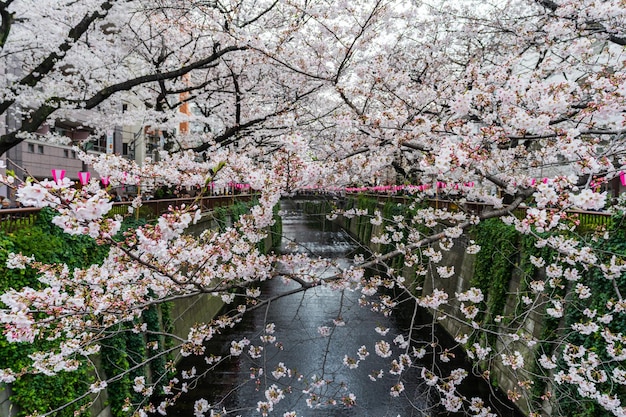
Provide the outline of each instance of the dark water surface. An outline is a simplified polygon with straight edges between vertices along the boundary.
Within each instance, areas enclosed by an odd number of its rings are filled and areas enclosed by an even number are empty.
[[[197,399],[204,398],[214,405],[225,397],[220,406],[232,411],[229,416],[259,416],[257,401],[265,401],[264,390],[273,384],[283,390],[292,389],[269,415],[282,416],[285,411],[295,411],[298,416],[327,417],[397,417],[448,415],[432,407],[436,401],[423,384],[418,386],[420,365],[403,374],[405,392],[398,398],[390,397],[390,387],[399,380],[388,372],[390,359],[379,358],[374,351],[374,344],[380,340],[387,340],[392,346],[395,335],[403,332],[405,317],[413,312],[386,317],[357,305],[360,293],[333,291],[324,287],[317,287],[272,302],[269,308],[262,308],[249,313],[244,321],[229,333],[215,337],[207,343],[207,352],[226,355],[233,339],[240,340],[245,337],[255,345],[259,345],[266,323],[276,323],[276,340],[281,345],[267,345],[262,358],[252,360],[244,354],[211,372],[177,402],[176,406],[168,410],[167,415],[194,417],[193,406]],[[349,260],[358,248],[347,233],[307,217],[291,202],[284,202],[282,252],[309,251],[318,256],[332,258],[341,266],[349,265]],[[324,398],[331,397],[338,399],[351,392],[356,396],[356,406],[346,407],[341,405],[312,408],[307,406],[306,382],[316,378],[332,381],[315,391]],[[277,279],[263,286],[263,299],[299,286]],[[350,369],[342,363],[345,354],[356,359],[360,346],[366,346],[371,355],[355,369]],[[465,383],[468,397],[489,393],[488,386],[479,380],[468,379]],[[285,378],[275,379],[271,374],[279,362],[296,371],[301,380]],[[206,366],[203,358],[187,357],[180,364],[179,369],[190,369],[193,365],[200,374]],[[250,377],[251,368],[262,368],[266,371],[258,384]],[[520,415],[500,404],[498,415],[515,417]],[[385,369],[385,376],[372,382],[369,375],[380,369]],[[321,326],[328,326],[331,330],[330,336],[322,337],[317,330]],[[391,329],[385,338],[374,331],[375,326]],[[431,340],[432,332],[426,332],[413,339]],[[340,317],[346,326],[335,326],[332,321]],[[401,353],[396,346],[392,358]],[[423,320],[431,322],[425,313]],[[436,335],[441,341],[446,335]]]

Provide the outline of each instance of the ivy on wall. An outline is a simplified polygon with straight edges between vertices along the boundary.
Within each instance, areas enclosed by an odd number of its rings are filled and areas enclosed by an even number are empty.
[[[24,287],[38,288],[42,285],[37,279],[37,272],[32,269],[8,269],[6,265],[7,255],[12,252],[20,252],[28,256],[34,256],[36,260],[48,263],[66,263],[70,270],[101,262],[109,251],[107,247],[97,245],[94,240],[86,236],[69,236],[51,223],[54,212],[49,209],[43,209],[34,224],[20,229],[10,234],[0,233],[0,274],[3,278],[0,282],[0,293],[12,288],[17,289]],[[18,410],[18,416],[26,416],[39,409],[53,410],[76,398],[79,393],[84,391],[89,382],[89,375],[86,367],[76,372],[61,373],[53,377],[44,375],[25,375],[19,378],[13,383],[11,400]],[[50,342],[38,340],[31,344],[21,343],[8,343],[5,338],[0,338],[0,363],[9,365],[17,371],[26,365],[26,359],[30,353],[51,348]],[[54,414],[61,417],[70,417],[74,414],[68,410],[61,410]]]
[[[238,201],[233,204],[228,206],[224,206],[213,209],[213,216],[217,223],[221,232],[229,225],[237,221],[241,215],[248,213],[252,205],[256,204],[256,201],[244,202]]]
[[[282,238],[282,220],[278,213],[280,208],[277,204],[273,209],[273,214],[275,222],[272,226],[270,231],[271,235],[272,248],[279,248],[281,244]],[[263,248],[265,252],[268,248]]]
[[[369,216],[359,216],[354,219],[358,222],[358,235],[363,241],[367,241],[371,238],[373,225],[371,224]],[[355,204],[356,208],[362,210],[366,210],[371,217],[378,206],[378,201],[364,195],[359,195]]]
[[[613,281],[608,280],[598,268],[591,268],[585,271],[581,271],[581,282],[591,289],[591,297],[582,300],[573,294],[568,298],[564,318],[564,328],[569,329],[573,323],[590,321],[583,313],[584,309],[595,310],[601,312],[606,310],[607,303],[613,303],[617,301],[615,294],[614,284],[622,294],[626,293],[626,274],[622,274]],[[585,400],[574,394],[575,388],[568,384],[556,387],[560,390],[555,394],[562,397],[571,395],[576,397],[576,401],[559,402],[562,414],[574,417],[606,417],[614,415],[598,405],[595,401]],[[608,239],[592,242],[597,255],[601,258],[599,262],[607,262],[614,254],[621,258],[626,255],[626,230],[622,224],[623,218],[614,218],[609,227]],[[571,331],[564,342],[583,346],[590,352],[598,354],[600,359],[603,363],[603,370],[609,375],[620,362],[610,359],[606,353],[606,342],[598,332],[585,336]],[[626,334],[626,322],[616,316],[610,324],[611,332],[616,333]],[[610,393],[622,388],[609,385],[608,381],[596,385],[599,392]],[[567,369],[567,364],[559,363],[560,369]]]
[[[10,288],[18,289],[28,286],[36,289],[40,287],[36,271],[29,268],[23,270],[5,268],[8,253],[18,252],[42,262],[67,264],[70,270],[101,263],[108,252],[108,247],[97,245],[95,241],[87,236],[77,236],[65,234],[50,222],[56,213],[50,209],[43,209],[34,224],[10,234],[0,233],[0,283],[0,293]],[[102,344],[102,367],[108,378],[119,375],[171,346],[171,341],[160,335],[171,330],[170,303],[154,306],[144,311],[141,318],[148,331],[146,336],[134,333],[132,329],[136,323],[120,324]],[[26,375],[13,382],[11,400],[18,412],[18,417],[30,415],[36,410],[53,410],[73,400],[93,382],[89,369],[85,366],[76,372],[62,373],[52,377],[41,375]],[[161,355],[149,361],[149,365],[138,367],[107,386],[108,402],[115,417],[126,416],[125,406],[128,398],[135,403],[146,399],[132,389],[134,378],[140,375],[154,381],[166,376],[166,357]],[[5,338],[0,338],[0,364],[11,364],[14,371],[26,366],[26,359],[31,352],[54,347],[41,340],[31,344],[8,343]],[[234,221],[249,210],[253,202],[238,202],[230,206],[217,208],[214,214],[221,229],[226,228],[227,220]],[[124,231],[145,224],[143,219],[126,218],[116,239],[122,240]],[[272,245],[280,244],[282,226],[276,206],[275,211],[277,221],[272,228]],[[55,416],[72,417],[75,413],[69,409],[56,412]],[[158,350],[146,350],[146,344],[158,344]],[[260,247],[260,251],[270,248]],[[82,402],[87,405],[88,398]]]
[[[509,283],[516,265],[519,254],[519,245],[518,234],[512,226],[507,226],[497,219],[491,219],[480,223],[473,229],[472,234],[477,244],[482,248],[476,255],[474,266],[474,273],[470,281],[471,286],[479,288],[486,297],[480,312],[475,321],[482,321],[483,327],[488,328],[499,326],[493,320],[502,314],[506,305]],[[482,333],[490,345],[495,344],[495,332]]]
[[[0,284],[0,293],[12,288],[17,289],[27,286],[34,288],[40,287],[36,271],[29,268],[23,270],[6,268],[7,253],[18,252],[46,263],[66,263],[70,270],[87,267],[101,262],[108,253],[108,247],[95,244],[94,240],[86,236],[67,235],[50,222],[55,213],[49,209],[43,209],[32,226],[22,228],[11,234],[0,234],[0,275],[4,277]],[[31,415],[35,410],[54,410],[71,401],[84,392],[93,379],[89,370],[86,366],[75,372],[63,373],[53,376],[26,374],[11,384],[12,391],[11,400],[19,416]],[[103,356],[102,367],[109,377],[113,376],[146,359],[146,341],[142,336],[129,331],[130,327],[106,340],[102,347]],[[4,338],[0,338],[0,363],[11,364],[14,371],[24,367],[29,354],[36,351],[52,349],[54,345],[49,342],[38,340],[31,344],[9,343]],[[146,373],[143,368],[139,368],[110,385],[107,390],[109,403],[115,416],[124,416],[123,406],[127,397],[137,401],[143,400],[132,389],[132,382],[135,377]],[[149,330],[159,333],[169,322],[169,305],[148,309],[143,316]],[[152,376],[162,376],[165,371],[165,358],[159,358],[151,364]],[[129,218],[124,221],[122,230],[128,230],[146,222]],[[75,416],[69,409],[56,411],[54,416],[67,417]],[[123,231],[116,237],[121,239]],[[88,398],[81,402],[87,404]]]

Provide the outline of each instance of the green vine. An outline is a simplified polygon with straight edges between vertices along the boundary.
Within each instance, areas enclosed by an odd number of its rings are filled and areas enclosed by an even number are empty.
[[[143,395],[133,390],[134,381],[136,377],[144,376],[148,380],[145,366],[136,366],[149,359],[146,349],[146,341],[142,335],[131,330],[137,323],[121,324],[110,330],[112,335],[102,343],[102,367],[107,377],[116,379],[107,386],[108,399],[112,415],[116,417],[123,417],[128,414],[125,407],[128,401],[139,403],[145,399]],[[159,369],[160,360],[150,361],[150,371]],[[160,324],[152,323],[152,326],[156,326],[157,331],[161,328]]]
[[[374,213],[378,206],[377,200],[371,198],[363,195],[359,195],[356,203],[356,207],[361,210],[366,210],[368,214],[367,216],[357,216],[357,225],[358,225],[357,229],[359,238],[363,241],[367,241],[371,238],[373,226],[370,221],[370,218]]]
[[[473,278],[469,281],[471,286],[479,288],[485,296],[480,313],[476,316],[476,321],[482,321],[485,328],[497,327],[496,318],[503,313],[507,298],[508,286],[515,268],[519,252],[518,234],[512,226],[505,225],[497,219],[490,219],[479,224],[472,230],[476,243],[482,247],[476,256]],[[483,335],[491,346],[496,342],[495,333],[486,333]]]
[[[155,353],[160,351],[164,345],[164,337],[159,334],[163,331],[163,326],[161,318],[161,310],[158,305],[154,305],[143,312],[142,318],[148,333],[146,337],[147,339],[148,345],[157,347],[156,349],[150,350],[146,353],[144,348],[143,354],[147,356],[150,360],[150,368],[152,379],[156,381],[166,374],[166,359],[162,354],[156,357]]]
[[[613,281],[607,279],[598,268],[591,268],[581,273],[581,280],[591,291],[591,297],[581,300],[573,294],[568,300],[564,318],[565,322],[565,328],[570,328],[573,323],[589,321],[582,311],[586,309],[595,310],[600,314],[606,310],[607,303],[616,303],[614,284],[622,294],[626,293],[626,274],[622,274]],[[573,417],[606,417],[614,415],[601,407],[594,401],[581,399],[576,392],[576,388],[570,385],[558,386],[560,390],[556,395],[566,398],[574,397],[576,400],[564,401],[559,401],[560,412]],[[600,257],[599,262],[607,263],[614,254],[621,258],[626,257],[626,229],[620,225],[620,219],[614,219],[609,228],[609,238],[605,240],[600,240],[594,243],[596,254]],[[606,342],[598,332],[586,337],[576,332],[571,332],[566,339],[566,343],[583,346],[590,352],[596,353],[604,364],[602,369],[609,375],[619,363],[608,356],[606,352]],[[609,326],[612,333],[617,334],[626,334],[626,321],[617,319],[612,321]],[[611,385],[607,382],[596,384],[599,392],[612,393],[616,392],[616,387]],[[566,364],[560,363],[561,369],[568,369]]]
[[[281,244],[282,238],[282,218],[278,215],[280,207],[277,204],[273,209],[273,217],[275,221],[270,230],[271,236],[272,248],[279,248]]]
[[[0,274],[3,278],[0,282],[0,294],[11,288],[18,290],[27,286],[38,290],[42,286],[37,277],[37,272],[31,268],[21,269],[8,269],[6,265],[7,255],[12,252],[32,256],[38,261],[49,263],[65,263],[71,270],[102,262],[108,251],[108,247],[97,245],[95,241],[87,236],[74,236],[66,234],[50,222],[56,213],[49,209],[43,209],[32,226],[24,227],[10,234],[0,233]],[[90,375],[86,366],[74,372],[62,372],[54,376],[48,376],[41,374],[22,376],[12,383],[12,394],[10,398],[18,411],[18,417],[29,415],[38,410],[54,410],[75,399],[89,385]],[[0,338],[0,362],[4,366],[9,365],[13,370],[18,371],[27,365],[28,355],[37,351],[44,351],[53,349],[55,345],[51,342],[38,339],[31,343],[8,343],[5,338]],[[73,410],[65,409],[55,413],[56,417],[74,416]],[[86,399],[79,404],[87,404]]]
[[[153,382],[166,374],[166,357],[157,354],[170,346],[173,342],[160,334],[171,330],[171,304],[166,303],[159,306],[153,306],[144,311],[141,318],[148,331],[146,336],[133,332],[132,328],[139,323],[129,323],[110,330],[111,334],[102,344],[101,356],[102,368],[108,379],[124,374],[106,387],[112,415],[119,417],[127,415],[125,408],[128,400],[135,402],[145,401],[144,397],[132,389],[135,376],[150,376]],[[108,246],[99,245],[88,236],[66,234],[50,222],[56,213],[49,209],[43,209],[34,224],[9,235],[0,232],[0,273],[4,278],[0,283],[0,292],[4,292],[11,288],[20,289],[26,286],[37,289],[42,285],[37,279],[37,271],[30,268],[22,269],[6,269],[6,261],[9,253],[13,252],[35,257],[39,261],[46,263],[65,263],[71,270],[101,263],[108,253]],[[13,382],[11,400],[18,412],[18,417],[29,415],[39,410],[53,410],[73,401],[79,394],[84,392],[94,379],[86,366],[75,372],[62,372],[55,376],[35,375],[24,375]],[[27,365],[28,355],[33,352],[55,348],[52,343],[38,340],[31,344],[8,343],[5,338],[0,338],[0,363],[11,364],[12,369],[18,371]],[[235,221],[243,214],[248,212],[253,202],[244,203],[238,202],[230,206],[215,208],[214,215],[221,229],[226,227],[226,220]],[[144,219],[129,218],[124,219],[121,232],[114,238],[121,240],[125,231],[146,224]],[[272,229],[272,244],[280,243],[282,226],[278,218]],[[74,417],[74,411],[68,408],[57,412],[54,416],[65,417]],[[131,372],[126,372],[131,368],[146,361],[150,367],[139,366]],[[146,344],[159,347],[155,350],[146,350]],[[85,399],[81,404],[87,404],[89,400]]]

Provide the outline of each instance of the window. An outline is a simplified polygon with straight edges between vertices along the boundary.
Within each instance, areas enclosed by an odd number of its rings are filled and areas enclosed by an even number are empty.
[[[98,152],[106,153],[107,149],[107,139],[106,135],[105,135],[98,137],[95,142],[93,149]]]
[[[38,145],[38,153],[40,154],[44,154],[44,146],[42,145]]]
[[[28,145],[28,152],[33,153],[35,152],[34,144],[30,143]]]
[[[65,158],[69,158],[69,150],[65,149],[63,150],[64,156]]]
[[[76,151],[72,150],[71,153],[73,159],[76,159]]]

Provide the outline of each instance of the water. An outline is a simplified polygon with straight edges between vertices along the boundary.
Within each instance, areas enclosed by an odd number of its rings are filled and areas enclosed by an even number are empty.
[[[358,305],[359,293],[347,291],[339,292],[323,287],[316,287],[273,301],[268,308],[255,309],[232,333],[213,338],[207,345],[207,352],[227,355],[231,340],[246,338],[257,345],[267,323],[275,323],[277,344],[266,345],[263,356],[255,360],[243,355],[222,365],[202,379],[167,412],[170,416],[193,416],[193,405],[197,399],[203,398],[228,410],[243,417],[260,415],[256,409],[258,401],[265,401],[264,391],[272,385],[289,392],[275,407],[271,415],[282,416],[285,411],[295,411],[298,416],[327,417],[364,417],[429,416],[446,415],[434,406],[437,400],[427,386],[419,383],[420,363],[403,374],[405,390],[399,398],[390,397],[390,387],[398,382],[398,377],[385,372],[382,378],[369,379],[372,373],[382,369],[389,370],[389,359],[379,358],[374,352],[374,344],[381,339],[393,344],[393,338],[404,331],[413,308],[389,318]],[[284,204],[282,252],[310,252],[318,256],[332,258],[341,266],[347,266],[358,247],[343,230],[320,225],[315,219],[307,218],[289,202]],[[277,278],[263,287],[263,298],[273,297],[300,286]],[[343,362],[344,355],[357,358],[356,350],[365,345],[371,355],[355,369],[349,369]],[[306,401],[312,397],[302,391],[310,388],[310,381],[322,379],[329,382],[313,391],[320,396],[320,406],[309,408]],[[471,378],[466,384],[468,397],[481,393],[490,394],[487,385]],[[188,357],[182,361],[179,368],[189,370],[193,365],[199,373],[206,367],[203,358]],[[349,407],[343,405],[327,406],[324,402],[333,399],[339,401],[350,392],[356,396],[356,404]],[[294,371],[294,376],[277,379],[270,373],[280,362]],[[414,341],[431,340],[434,334],[427,329],[421,334],[413,335]],[[251,372],[262,367],[265,371],[263,378],[251,379]],[[322,337],[318,331],[319,326],[327,326],[330,330],[329,337]],[[391,329],[384,337],[373,330],[377,326]],[[497,415],[516,416],[516,412],[508,412],[506,406]],[[422,312],[419,320],[429,324],[430,318]],[[333,319],[344,321],[345,326],[335,326]],[[441,341],[447,336],[439,333],[434,336]],[[462,361],[462,355],[458,351],[456,361]],[[394,358],[401,351],[396,347]]]

